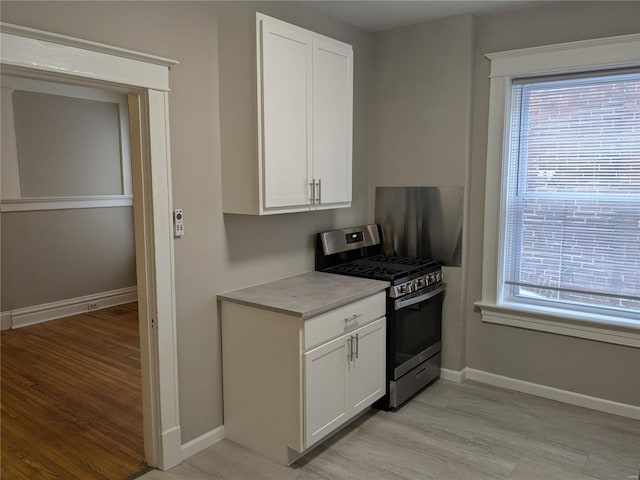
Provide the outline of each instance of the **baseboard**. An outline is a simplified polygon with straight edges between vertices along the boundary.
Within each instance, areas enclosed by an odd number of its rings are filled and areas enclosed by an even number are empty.
[[[442,368],[441,370],[440,378],[450,381],[458,383],[462,383],[466,378],[466,367],[458,371]]]
[[[9,310],[8,312],[1,312],[0,315],[0,330],[7,330],[11,328],[12,324],[12,314]]]
[[[11,328],[19,328],[56,319],[131,302],[137,301],[137,288],[134,286],[85,296],[68,299],[35,306],[16,309],[9,312],[2,312],[2,325],[4,329],[5,317],[8,314],[11,322]]]
[[[529,394],[578,406],[634,419],[640,420],[640,407],[621,403],[543,385],[503,376],[470,368],[466,368],[466,378],[472,380]]]
[[[186,443],[181,446],[182,456],[183,460],[188,458],[217,443],[225,438],[225,432],[224,425],[222,425]]]

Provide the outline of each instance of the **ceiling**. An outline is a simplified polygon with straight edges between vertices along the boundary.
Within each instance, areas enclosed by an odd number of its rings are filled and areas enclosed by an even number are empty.
[[[428,0],[424,1],[386,0],[369,1],[371,0],[321,1],[314,0],[310,1],[302,0],[305,4],[314,9],[370,32],[376,32],[397,27],[420,23],[426,21],[449,16],[470,13],[479,14],[525,7],[533,4],[550,3],[546,1],[533,0],[499,0],[485,1],[476,0],[470,1],[456,0],[436,1]]]

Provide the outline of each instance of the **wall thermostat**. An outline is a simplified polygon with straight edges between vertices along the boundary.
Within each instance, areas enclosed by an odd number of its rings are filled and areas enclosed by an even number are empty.
[[[184,234],[184,217],[182,209],[174,209],[174,237],[182,237]]]

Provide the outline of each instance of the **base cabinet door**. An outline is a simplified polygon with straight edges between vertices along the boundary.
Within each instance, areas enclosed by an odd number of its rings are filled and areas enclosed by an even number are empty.
[[[382,397],[385,392],[385,375],[386,321],[384,317],[355,331],[352,335],[353,351],[352,360],[349,364],[350,398],[350,412],[353,416],[368,407],[376,400]]]
[[[347,420],[349,416],[348,412],[349,408],[348,371],[347,355],[349,354],[346,338],[343,336],[318,347],[304,354],[305,367],[305,448],[309,447]]]

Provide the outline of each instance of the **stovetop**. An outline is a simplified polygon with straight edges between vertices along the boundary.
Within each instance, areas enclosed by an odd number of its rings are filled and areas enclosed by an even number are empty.
[[[397,256],[377,255],[342,264],[325,270],[327,272],[389,281],[393,283],[413,278],[415,276],[424,274],[434,270],[438,270],[440,266],[440,262],[435,260]]]

